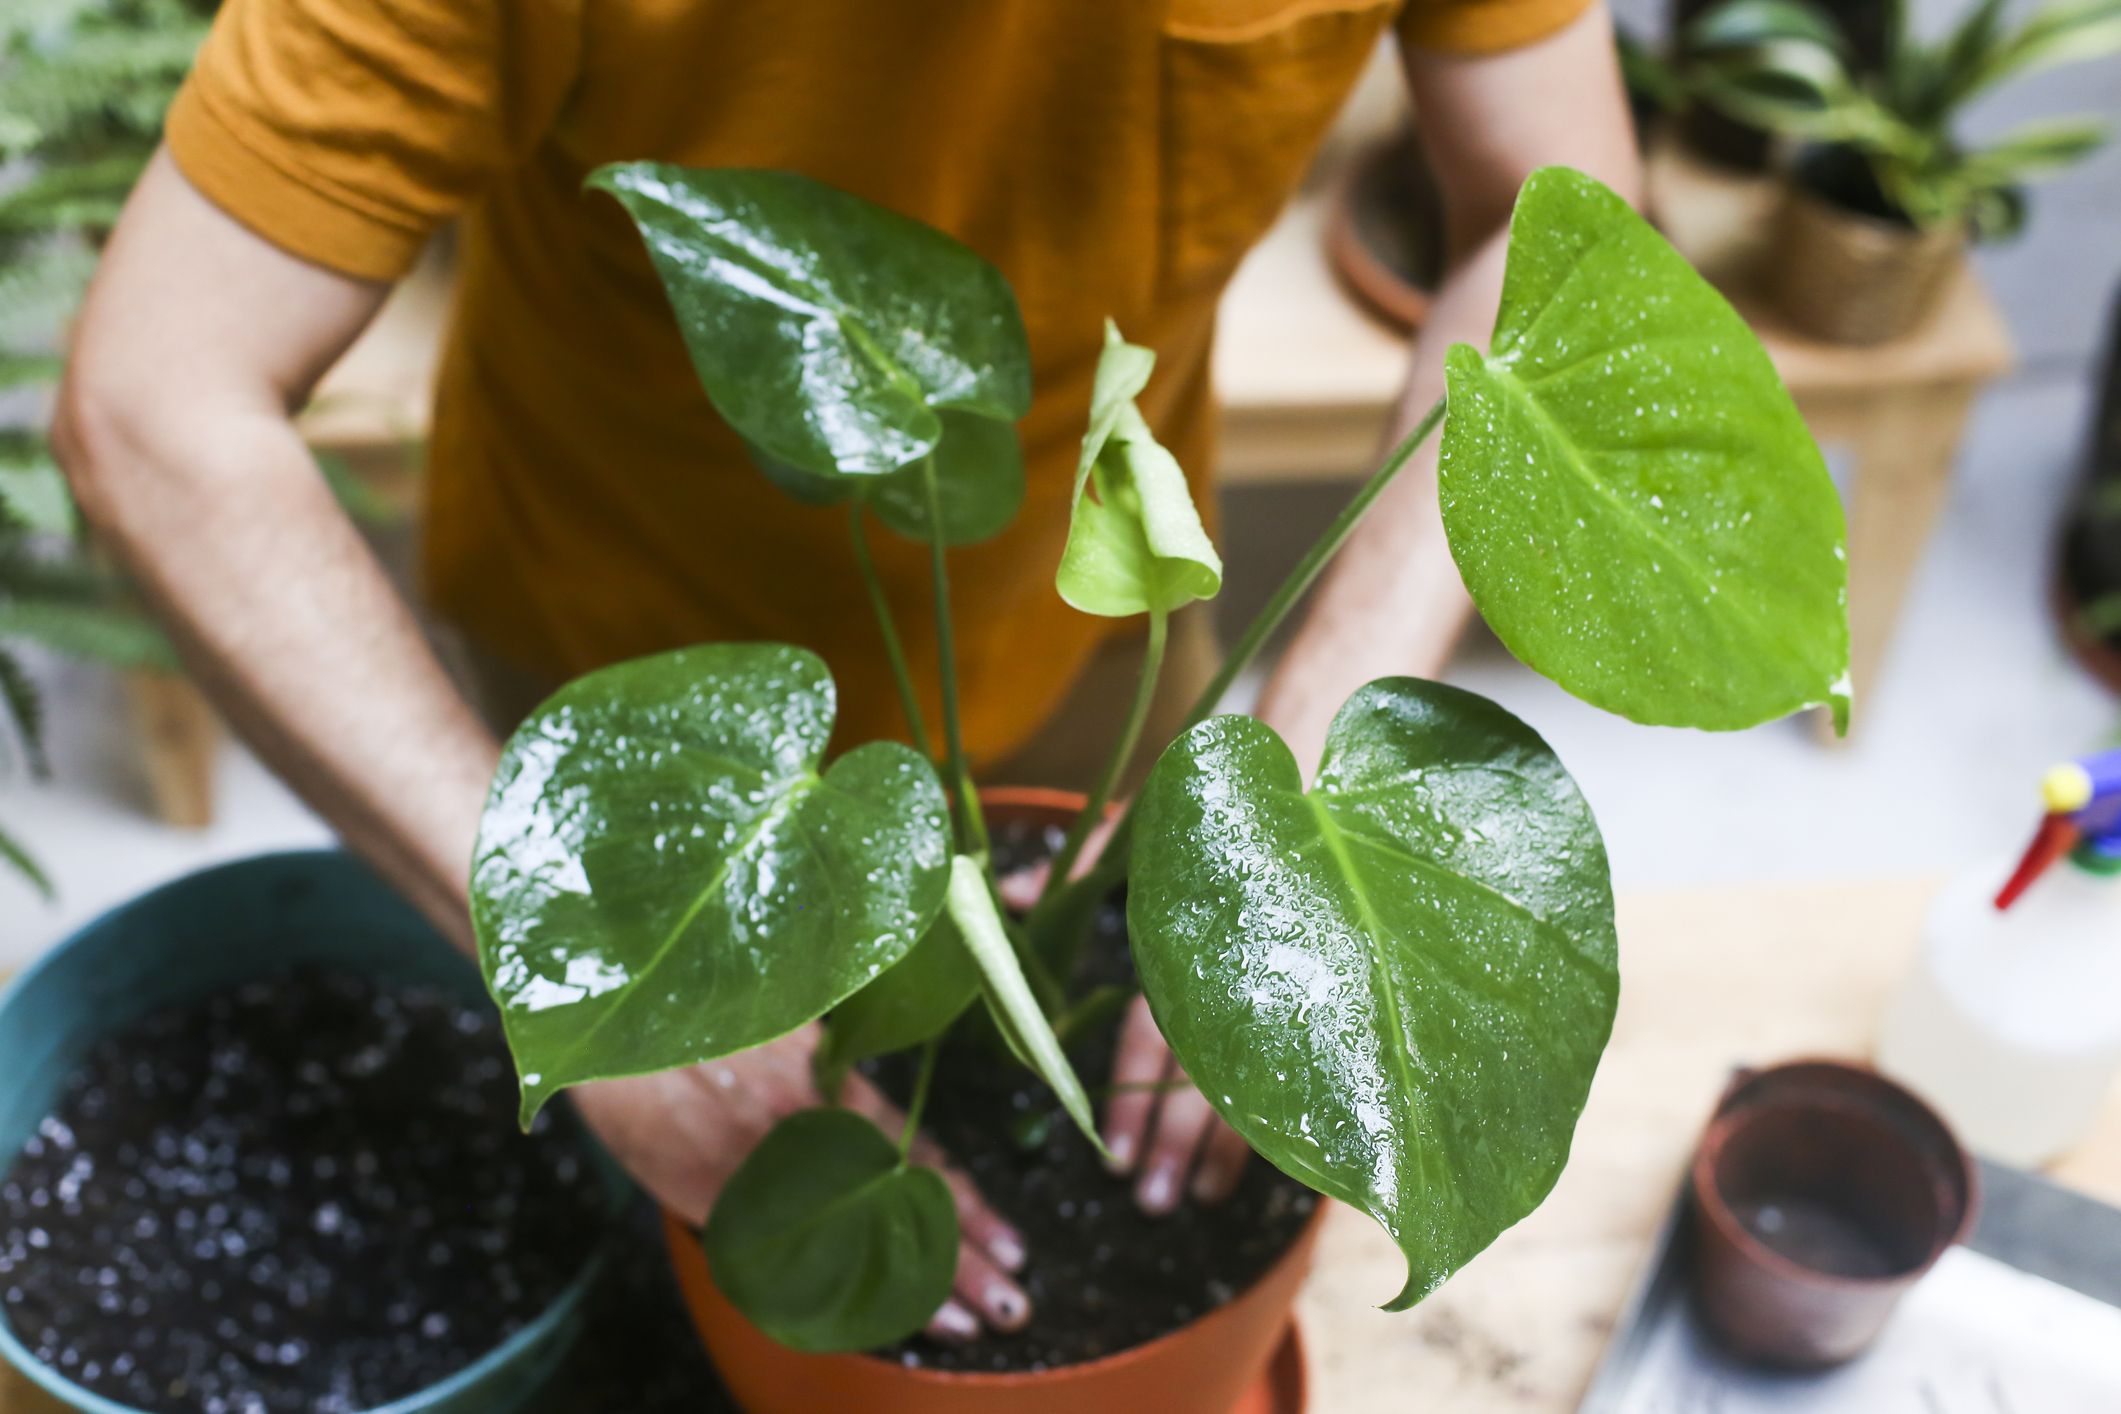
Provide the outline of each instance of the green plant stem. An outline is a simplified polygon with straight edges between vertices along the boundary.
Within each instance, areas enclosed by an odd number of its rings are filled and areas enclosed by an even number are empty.
[[[939,1055],[941,1038],[935,1037],[926,1042],[923,1048],[914,1088],[908,1106],[898,1146],[902,1162],[908,1157],[922,1117]]]
[[[1117,781],[1132,758],[1152,704],[1163,661],[1167,638],[1168,614],[1161,610],[1150,610],[1149,629],[1135,694],[1119,737],[1091,791],[1071,827],[1062,848],[1050,866],[1039,902],[1051,896],[1071,875],[1087,839],[1103,815]]]
[[[929,515],[930,543],[940,685],[949,773],[955,793],[963,843],[967,851],[985,860],[991,853],[989,838],[963,745],[957,672],[939,489],[932,456],[922,463],[922,477]]]
[[[849,532],[855,561],[880,632],[913,745],[922,755],[934,758],[930,740],[892,613],[876,571],[868,543],[862,504],[858,499],[849,503]]]
[[[1357,491],[1247,627],[1210,683],[1199,694],[1184,720],[1188,729],[1208,716],[1241,672],[1245,670],[1358,526],[1370,508],[1442,422],[1446,400],[1439,398]],[[1064,890],[1043,898],[1032,921],[1034,934],[1038,932],[1039,917],[1076,889],[1101,898],[1123,878],[1134,811],[1131,800],[1101,851],[1095,867]]]

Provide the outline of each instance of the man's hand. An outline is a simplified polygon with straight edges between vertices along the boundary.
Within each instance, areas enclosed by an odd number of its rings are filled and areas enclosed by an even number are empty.
[[[1116,1173],[1136,1173],[1135,1196],[1144,1211],[1161,1216],[1176,1209],[1184,1191],[1210,1205],[1226,1199],[1235,1189],[1251,1152],[1245,1141],[1217,1115],[1177,1062],[1157,1028],[1144,998],[1137,996],[1131,1002],[1121,1029],[1113,1070],[1114,1093],[1107,1103],[1102,1131]]]
[[[777,1041],[722,1060],[658,1074],[580,1085],[570,1092],[581,1115],[623,1165],[666,1209],[698,1227],[725,1183],[766,1133],[787,1114],[822,1103],[812,1080],[811,1063],[819,1028],[810,1026]],[[965,1176],[948,1166],[935,1146],[923,1137],[914,1143],[913,1158],[942,1171],[955,1200],[962,1237],[954,1296],[932,1317],[926,1332],[938,1340],[961,1342],[979,1335],[982,1324],[1002,1332],[1020,1329],[1030,1317],[1029,1300],[1008,1274],[1021,1268],[1026,1255],[1018,1233],[986,1206]],[[845,1080],[840,1101],[896,1139],[904,1116],[858,1074]]]
[[[1187,1190],[1199,1201],[1212,1204],[1226,1199],[1235,1189],[1251,1152],[1245,1141],[1220,1118],[1184,1073],[1155,1024],[1144,998],[1137,995],[1131,1002],[1121,1028],[1112,1073],[1112,1094],[1107,1102],[1101,1130],[1115,1174],[1136,1174],[1135,1199],[1144,1212],[1160,1216],[1174,1211]],[[1025,913],[1038,901],[1049,875],[1043,862],[1001,880],[1002,899],[1012,909]],[[1080,878],[1094,865],[1114,830],[1116,812],[1093,828],[1075,865],[1074,876]]]

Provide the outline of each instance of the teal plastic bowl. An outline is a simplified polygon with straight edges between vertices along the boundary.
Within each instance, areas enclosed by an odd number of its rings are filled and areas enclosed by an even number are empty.
[[[328,964],[391,982],[445,987],[469,999],[486,996],[479,973],[416,912],[356,860],[333,850],[266,855],[192,874],[117,907],[58,944],[0,995],[0,1167],[11,1163],[81,1056],[100,1038],[161,1007],[194,999],[300,963]],[[551,1377],[581,1330],[590,1290],[609,1250],[609,1240],[551,1306],[504,1344],[440,1383],[379,1408],[370,1414],[509,1414]],[[0,1354],[54,1397],[87,1414],[144,1414],[84,1389],[37,1359],[10,1330],[0,1307]],[[627,1196],[625,1181],[606,1160],[615,1220]]]

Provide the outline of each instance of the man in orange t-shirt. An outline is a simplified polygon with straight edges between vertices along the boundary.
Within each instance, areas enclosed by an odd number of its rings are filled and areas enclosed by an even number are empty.
[[[1051,590],[1104,318],[1161,355],[1144,412],[1196,479],[1212,464],[1208,354],[1217,298],[1241,256],[1267,229],[1378,39],[1395,29],[1448,215],[1452,259],[1410,380],[1407,406],[1423,409],[1441,393],[1441,350],[1485,337],[1500,287],[1502,231],[1521,178],[1540,164],[1572,164],[1632,193],[1637,169],[1604,10],[1596,0],[927,0],[858,5],[671,0],[226,0],[154,161],[113,236],[81,323],[55,434],[82,505],[173,625],[191,666],[236,726],[362,854],[467,947],[466,865],[497,748],[316,476],[290,417],[442,222],[459,221],[459,287],[436,397],[425,526],[425,592],[472,643],[499,715],[592,666],[703,639],[776,639],[816,647],[839,680],[846,741],[896,733],[897,706],[836,516],[789,503],[761,479],[701,393],[640,242],[614,202],[580,189],[591,168],[625,158],[798,170],[950,231],[999,267],[1019,293],[1038,395],[1022,426],[1029,490],[1016,525],[954,559],[968,744],[979,763],[1019,762],[1112,626],[1068,610]],[[1326,580],[1260,707],[1308,761],[1337,703],[1374,676],[1439,671],[1467,609],[1436,515],[1432,457],[1388,492]],[[757,1051],[689,1071],[579,1087],[583,1115],[657,1197],[695,1220],[758,1135],[789,1110],[812,1103],[808,1030]],[[1246,1152],[1195,1091],[1140,1085],[1111,1101],[1105,1130],[1152,1212],[1230,1191]],[[967,1237],[956,1298],[937,1314],[939,1335],[1021,1325],[1020,1244],[959,1180]],[[920,548],[890,543],[878,557],[921,681],[934,677]],[[1172,1064],[1139,1005],[1125,1026],[1116,1080],[1158,1082]]]

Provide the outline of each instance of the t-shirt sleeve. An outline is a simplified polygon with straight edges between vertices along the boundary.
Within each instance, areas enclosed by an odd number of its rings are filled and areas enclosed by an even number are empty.
[[[1588,10],[1591,0],[1408,0],[1397,25],[1401,42],[1419,48],[1469,54],[1488,53],[1518,47],[1555,34]]]
[[[473,200],[496,175],[527,159],[554,122],[574,75],[579,43],[578,0],[225,0],[195,66],[166,118],[166,142],[181,172],[215,204],[261,236],[298,257],[358,278],[390,281],[405,273],[434,229]]]

